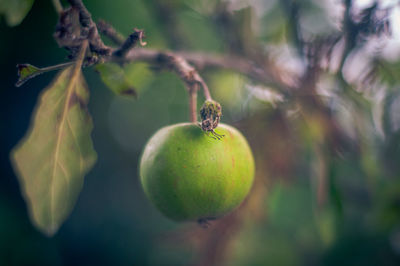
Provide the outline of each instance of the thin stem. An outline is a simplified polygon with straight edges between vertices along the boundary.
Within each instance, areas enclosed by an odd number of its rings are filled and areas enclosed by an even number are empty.
[[[298,82],[299,78],[297,74],[282,68],[277,65],[273,60],[269,60],[269,65],[261,66],[254,62],[243,57],[232,55],[224,55],[210,54],[191,52],[173,52],[169,51],[155,50],[148,48],[137,48],[132,50],[122,59],[124,62],[141,61],[151,63],[160,64],[160,59],[164,58],[160,55],[167,54],[171,55],[174,57],[182,57],[189,63],[198,69],[209,68],[216,68],[229,69],[242,74],[267,86],[272,88],[281,93],[290,94],[292,87]],[[122,60],[117,58],[110,58],[111,61],[116,60]]]
[[[62,69],[71,65],[75,64],[76,62],[77,61],[72,61],[70,62],[63,63],[56,65],[50,66],[41,68],[40,71],[40,72],[44,73],[45,72],[57,70]]]
[[[63,10],[63,8],[59,0],[52,0],[53,5],[57,13],[60,14]]]
[[[220,55],[207,53],[185,52],[177,52],[138,48],[130,50],[123,58],[119,57],[112,57],[107,60],[121,62],[142,61],[150,63],[160,64],[163,58],[167,57],[178,58],[183,58],[187,65],[189,63],[198,69],[206,68],[217,68],[230,69],[239,73],[242,73],[255,80],[275,89],[281,93],[288,94],[292,87],[299,78],[296,74],[280,68],[274,61],[266,57],[264,58],[268,63],[260,65],[253,61],[243,57],[235,55]],[[100,19],[97,25],[100,32],[110,38],[116,45],[121,46],[125,41],[123,36],[110,24]],[[203,88],[204,94],[207,100],[211,99],[209,90],[205,82],[200,82]],[[184,68],[187,69],[186,65]]]
[[[212,100],[208,87],[203,79],[194,67],[184,58],[172,52],[165,52],[155,51],[152,53],[147,53],[142,49],[145,53],[142,57],[136,57],[136,60],[131,61],[146,61],[151,63],[155,63],[167,69],[173,70],[185,83],[189,93],[195,88],[197,94],[200,85],[202,86],[205,98],[208,100]],[[124,61],[128,58],[132,51],[138,50],[139,49],[134,49],[125,56]]]
[[[197,95],[198,85],[197,87],[196,85],[189,89],[189,103],[190,121],[193,123],[197,123]]]
[[[76,63],[75,61],[71,62],[68,62],[52,66],[45,67],[43,68],[39,68],[29,64],[19,64],[17,65],[19,78],[16,84],[14,84],[18,87],[19,87],[32,78],[47,72],[62,69]]]
[[[208,100],[212,100],[212,99],[209,89],[207,85],[201,77],[200,80],[201,78],[201,83],[203,90],[204,95],[207,101]]]
[[[99,20],[97,23],[97,27],[100,33],[104,34],[106,36],[117,45],[120,46],[124,43],[125,39],[123,35],[116,31],[114,27],[112,27],[112,25],[103,20]]]
[[[115,56],[122,57],[126,56],[126,55],[138,42],[142,45],[146,45],[145,44],[142,40],[143,36],[143,30],[134,29],[134,32],[131,34],[129,36],[123,43],[119,49],[118,49],[113,53]]]

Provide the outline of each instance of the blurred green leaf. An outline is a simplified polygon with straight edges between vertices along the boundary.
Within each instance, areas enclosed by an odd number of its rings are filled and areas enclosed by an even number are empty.
[[[2,13],[5,17],[6,21],[9,26],[15,26],[19,25],[28,13],[30,10],[34,2],[34,0],[0,0],[0,16]]]
[[[132,83],[127,77],[124,69],[115,63],[104,63],[96,66],[96,69],[100,74],[102,80],[107,87],[116,94],[119,95],[133,97],[137,98],[137,92]]]
[[[210,71],[209,80],[209,85],[212,90],[214,96],[221,104],[225,108],[240,109],[242,104],[242,100],[244,95],[245,78],[239,74],[229,71],[221,70],[223,71]]]
[[[86,83],[80,70],[76,75],[73,67],[68,67],[59,74],[50,86],[46,89],[40,98],[33,117],[29,132],[11,152],[11,160],[20,183],[22,192],[28,205],[31,218],[36,227],[49,236],[53,235],[71,212],[83,185],[83,177],[93,166],[97,158],[91,141],[92,121],[87,109],[89,94]]]
[[[143,92],[143,91],[149,83],[153,81],[155,77],[154,76],[153,72],[149,69],[148,64],[144,63],[138,63],[134,62],[124,66],[125,75],[127,80],[129,84],[134,84],[136,89],[141,93]]]

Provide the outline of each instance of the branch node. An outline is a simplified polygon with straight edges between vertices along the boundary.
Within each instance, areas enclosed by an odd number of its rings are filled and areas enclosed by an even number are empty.
[[[138,42],[142,45],[142,46],[146,44],[142,40],[143,37],[144,39],[144,32],[143,30],[139,30],[135,28],[133,33],[129,35],[129,36],[121,46],[120,48],[116,50],[113,54],[118,57],[125,57],[130,50],[134,47],[135,47]]]

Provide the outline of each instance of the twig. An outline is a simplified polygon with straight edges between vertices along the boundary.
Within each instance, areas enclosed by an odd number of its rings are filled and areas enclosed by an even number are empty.
[[[212,100],[208,87],[204,80],[193,66],[189,64],[188,60],[187,60],[178,53],[174,53],[169,51],[161,51],[141,48],[137,48],[130,51],[125,57],[120,59],[116,58],[110,58],[111,61],[122,61],[126,62],[135,61],[141,61],[146,62],[168,69],[173,70],[185,83],[189,92],[194,85],[201,85],[204,95],[207,100]]]
[[[185,82],[189,95],[190,114],[190,118],[192,122],[197,122],[197,92],[200,85],[203,89],[204,95],[207,100],[212,100],[208,87],[204,81],[195,68],[190,65],[184,58],[169,52],[159,52],[155,57],[151,58],[147,58],[161,66],[172,70]]]
[[[157,57],[152,59],[153,61],[157,61],[161,64],[175,71],[178,75],[185,83],[190,96],[191,108],[191,120],[196,122],[196,111],[195,113],[196,106],[193,102],[193,99],[197,98],[197,94],[198,86],[201,85],[203,89],[205,98],[208,100],[212,100],[208,87],[202,78],[195,69],[183,58],[172,53],[166,52],[157,53]],[[80,17],[79,15],[80,22],[83,27],[87,27],[91,29],[92,35],[90,39],[96,41],[96,45],[105,46],[99,37],[96,24],[92,21],[91,16],[81,0],[68,0],[72,7],[74,7],[79,10]],[[134,33],[129,36],[125,42],[113,54],[118,57],[126,57],[129,52],[134,50],[130,49],[135,46],[138,40],[142,46],[146,44],[142,42],[143,35],[143,31],[135,29]],[[104,32],[112,36],[112,39],[116,42],[120,42],[121,37],[117,33],[111,26],[105,23],[102,23]]]
[[[143,35],[144,37],[143,30],[134,29],[134,32],[131,34],[129,36],[121,46],[121,47],[114,52],[113,55],[119,57],[123,57],[137,44],[138,40],[143,47],[146,43],[142,41]]]
[[[97,27],[100,32],[101,33],[108,37],[109,39],[117,45],[120,46],[124,43],[124,39],[123,35],[116,31],[110,24],[103,20],[99,20],[97,23]]]
[[[197,121],[197,97],[198,85],[196,85],[192,87],[189,92],[189,103],[190,119],[192,123],[196,123]]]
[[[276,89],[282,93],[290,93],[291,89],[298,78],[295,73],[290,73],[282,69],[269,59],[269,62],[262,66],[253,61],[241,56],[229,55],[220,55],[208,53],[179,52],[178,54],[194,65],[196,67],[200,69],[207,67],[223,68],[235,71],[243,74],[254,80],[255,80],[265,85]],[[291,77],[292,81],[285,78],[286,77]]]
[[[160,66],[173,70],[185,83],[189,96],[190,120],[193,122],[197,122],[197,94],[200,84],[203,89],[204,95],[207,100],[212,100],[212,98],[208,86],[193,66],[192,66],[182,57],[174,53],[151,50],[138,48],[139,49],[131,49],[137,44],[138,40],[143,47],[146,43],[141,41],[144,36],[143,30],[139,30],[135,29],[133,34],[132,34],[123,42],[123,36],[116,31],[112,26],[104,21],[99,21],[99,27],[101,32],[107,36],[115,43],[121,47],[113,52],[113,56],[107,60],[120,62],[133,61],[146,61],[150,63],[154,63]],[[136,51],[140,51],[142,57],[130,58],[129,60],[129,54],[133,54],[137,55]]]
[[[188,63],[183,57],[176,55],[170,52],[159,52],[156,59],[160,65],[163,65],[175,71],[178,75],[186,84],[189,90],[197,90],[197,85],[201,85],[203,89],[204,95],[207,100],[212,100],[209,90],[206,84],[202,78],[198,73],[195,68]]]
[[[98,54],[107,61],[125,62],[130,61],[143,61],[156,64],[162,67],[168,68],[176,72],[181,79],[185,82],[191,101],[195,97],[200,86],[202,87],[206,100],[212,100],[208,86],[196,70],[192,65],[198,68],[213,67],[230,69],[244,74],[253,79],[277,90],[286,95],[290,94],[292,89],[299,79],[296,75],[280,69],[273,61],[266,57],[256,62],[243,57],[233,56],[220,56],[208,54],[179,52],[161,51],[140,48],[132,49],[139,41],[143,44],[141,40],[143,36],[143,31],[136,30],[124,42],[122,36],[110,25],[101,20],[97,26],[93,21],[90,14],[81,0],[68,0],[74,10],[79,11],[79,21],[82,27],[83,32],[88,31],[87,38],[90,42],[90,51]],[[101,39],[98,32],[98,27],[102,33],[109,37],[115,43],[121,46],[119,49],[114,50],[113,57],[106,57],[112,53],[112,49],[104,44]],[[61,45],[73,51],[75,47],[62,44],[62,40],[60,40]],[[191,104],[191,114],[193,109],[194,104]],[[194,121],[194,115],[191,115],[191,120]],[[81,38],[86,36],[81,33]]]
[[[270,87],[275,88],[280,92],[285,94],[289,94],[292,88],[299,78],[294,73],[290,73],[279,68],[272,60],[265,58],[262,60],[268,62],[260,66],[255,62],[244,57],[232,55],[225,56],[207,53],[159,51],[159,50],[137,48],[128,52],[124,58],[118,58],[116,60],[135,61],[142,61],[157,64],[161,54],[168,54],[183,58],[198,69],[214,67],[228,69],[244,74],[250,78]],[[102,20],[100,20],[97,25],[101,33],[102,33],[111,39],[116,45],[121,46],[124,42],[124,37],[113,28],[113,26]],[[205,83],[201,85],[206,88],[205,94],[207,94],[208,89]],[[286,77],[291,77],[291,80],[286,79]],[[116,58],[113,58],[109,60],[115,60]]]
[[[212,100],[209,90],[206,84],[202,78],[194,68],[183,58],[175,55],[171,53],[158,53],[158,62],[168,68],[171,69],[178,74],[178,75],[185,83],[189,94],[189,98],[190,118],[193,123],[197,122],[197,92],[200,84],[202,86],[205,98],[208,100]]]
[[[190,65],[184,58],[169,52],[159,52],[156,58],[152,58],[161,65],[173,70],[185,83],[187,88],[189,92],[198,90],[198,86],[201,85],[203,89],[204,95],[207,100],[212,100],[208,87],[202,78],[198,73],[195,68]]]
[[[242,57],[234,56],[225,56],[201,53],[183,52],[179,52],[161,51],[150,49],[137,48],[137,49],[132,50],[127,54],[123,60],[130,61],[143,61],[158,64],[163,54],[167,54],[172,57],[181,58],[190,63],[199,69],[212,67],[219,68],[229,69],[243,74],[254,80],[276,89],[283,94],[289,94],[294,84],[298,78],[295,74],[286,72],[275,65],[273,63],[269,64],[270,68],[265,67],[263,68],[251,61]],[[285,79],[285,77],[291,77],[292,80]]]

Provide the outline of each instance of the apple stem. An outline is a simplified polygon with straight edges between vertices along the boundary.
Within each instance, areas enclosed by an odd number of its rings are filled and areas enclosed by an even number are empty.
[[[209,89],[207,85],[202,78],[200,78],[200,82],[202,86],[204,95],[206,100],[212,101],[212,99]]]
[[[196,84],[189,89],[189,103],[190,121],[193,123],[197,123],[197,93],[198,87]]]

